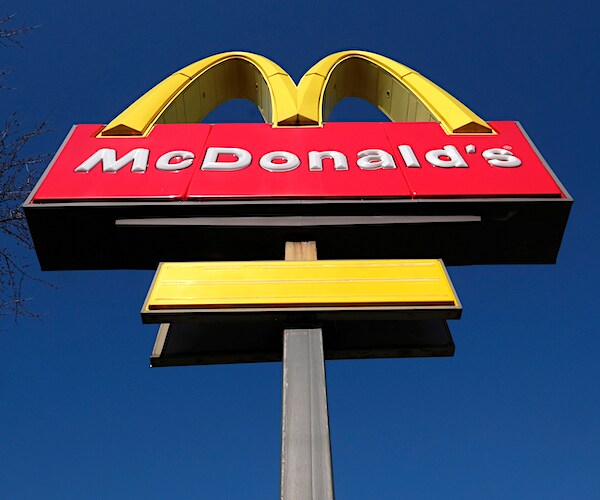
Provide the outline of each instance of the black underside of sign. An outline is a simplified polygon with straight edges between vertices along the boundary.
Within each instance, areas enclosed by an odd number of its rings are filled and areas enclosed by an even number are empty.
[[[189,323],[161,325],[150,362],[152,367],[276,361],[282,361],[283,330],[278,322],[261,320],[256,322],[221,322],[214,324],[203,324]],[[417,321],[333,321],[322,324],[325,359],[349,359],[454,356],[455,347],[447,323],[443,320],[421,320]]]
[[[194,202],[128,202],[27,204],[24,208],[42,270],[93,269],[155,269],[161,261],[283,260],[285,241],[316,241],[320,259],[407,258],[441,258],[448,265],[523,263],[555,263],[572,203],[572,199],[489,199],[434,200],[293,200]]]

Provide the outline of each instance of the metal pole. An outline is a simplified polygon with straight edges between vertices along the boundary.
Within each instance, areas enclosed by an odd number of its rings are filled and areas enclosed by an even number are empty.
[[[283,341],[283,387],[282,418],[281,473],[281,500],[333,500],[333,478],[328,416],[322,332],[320,328],[313,329],[285,329]],[[316,260],[316,245],[312,242],[286,243],[286,260]]]

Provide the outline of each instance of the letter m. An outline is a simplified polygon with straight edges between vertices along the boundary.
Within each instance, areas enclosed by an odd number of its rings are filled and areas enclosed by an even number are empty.
[[[102,148],[95,153],[77,167],[74,171],[87,173],[93,169],[98,163],[102,163],[102,171],[113,173],[118,171],[126,165],[132,162],[131,172],[139,173],[143,173],[147,170],[149,155],[149,150],[143,148],[133,149],[117,161],[116,150],[107,148]]]

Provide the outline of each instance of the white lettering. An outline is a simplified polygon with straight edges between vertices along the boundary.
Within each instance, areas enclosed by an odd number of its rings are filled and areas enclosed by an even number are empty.
[[[134,173],[145,173],[148,168],[150,153],[149,149],[143,148],[132,149],[118,159],[116,149],[104,148],[98,150],[73,170],[78,173],[88,173],[100,164],[102,172],[115,173],[130,165],[130,171]],[[252,162],[252,154],[245,149],[232,147],[208,147],[204,155],[201,170],[210,171],[236,171],[249,167]],[[343,152],[333,150],[317,151],[308,151],[308,168],[310,172],[322,172],[325,168],[324,163],[330,161],[334,171],[349,171],[348,158]],[[298,155],[287,151],[274,151],[264,154],[260,159],[259,164],[262,169],[271,172],[288,172],[296,169],[302,164]],[[434,167],[447,168],[469,168],[458,148],[452,145],[446,145],[441,149],[430,150],[425,155],[425,160]],[[394,157],[388,152],[378,149],[369,149],[358,152],[356,164],[361,170],[397,169]],[[195,152],[184,150],[174,150],[162,154],[156,161],[156,169],[160,171],[176,172],[189,168],[196,159]],[[492,148],[482,151],[481,155],[492,167],[511,168],[520,167],[523,162],[508,149],[500,148]],[[397,146],[403,162],[407,168],[421,168],[420,162],[412,146],[404,144]],[[475,145],[470,144],[464,147],[467,154],[476,154]]]
[[[309,171],[323,171],[323,160],[327,158],[332,159],[334,164],[334,170],[348,170],[348,166],[347,157],[343,154],[337,151],[324,151],[320,152],[314,151],[310,151],[308,155],[309,161]]]
[[[156,165],[156,169],[164,171],[178,171],[182,170],[191,166],[195,157],[193,153],[188,151],[172,151],[163,155],[157,160]],[[176,158],[182,159],[176,163],[171,163],[171,161]]]
[[[392,156],[388,153],[384,151],[376,149],[372,149],[368,150],[364,150],[358,153],[358,157],[357,164],[361,169],[366,170],[389,169],[395,169],[396,165]]]
[[[295,154],[284,151],[275,151],[266,154],[261,158],[259,164],[264,169],[271,172],[286,172],[296,169],[300,164],[300,160]],[[282,160],[284,161],[275,163],[275,160]]]
[[[499,148],[494,148],[486,150],[481,155],[487,160],[489,164],[496,167],[513,168],[521,166],[522,163],[520,159],[513,155],[513,153],[505,149]]]
[[[149,150],[141,148],[134,149],[117,161],[116,156],[116,150],[107,148],[102,148],[95,153],[76,168],[74,172],[82,172],[86,173],[92,170],[98,163],[102,163],[102,168],[103,172],[115,173],[132,161],[131,172],[138,173],[144,173],[148,167]]]
[[[433,150],[426,153],[425,157],[428,162],[434,166],[444,168],[468,168],[467,164],[462,157],[455,146],[447,145],[442,148],[444,149]],[[448,157],[448,160],[443,159],[440,157]]]
[[[421,166],[411,146],[405,145],[399,145],[398,148],[403,160],[408,168],[420,168]]]
[[[238,148],[209,147],[206,152],[201,168],[201,170],[216,171],[235,171],[243,169],[250,165],[252,158],[250,153],[244,149]],[[235,156],[238,160],[225,162],[219,160],[219,155],[228,155]]]

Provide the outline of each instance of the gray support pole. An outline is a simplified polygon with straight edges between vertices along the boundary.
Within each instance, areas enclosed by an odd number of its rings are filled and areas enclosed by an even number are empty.
[[[284,331],[283,378],[282,442],[281,457],[281,500],[333,500],[333,480],[327,402],[322,335],[321,329],[289,329]]]
[[[285,329],[283,339],[283,383],[281,465],[281,500],[333,500],[333,478],[328,416],[322,331],[319,327],[314,329]],[[316,244],[312,242],[286,243],[286,260],[316,260]]]

